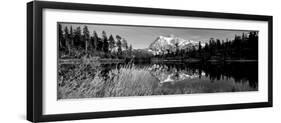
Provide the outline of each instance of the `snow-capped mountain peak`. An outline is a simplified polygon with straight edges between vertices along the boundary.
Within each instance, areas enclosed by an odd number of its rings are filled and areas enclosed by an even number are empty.
[[[184,38],[177,37],[174,35],[173,35],[166,36],[161,36],[157,37],[155,41],[150,44],[149,49],[149,50],[155,54],[163,53],[172,52],[176,51],[177,49],[179,50],[193,48],[198,48],[199,44],[199,41],[195,41],[183,39]]]

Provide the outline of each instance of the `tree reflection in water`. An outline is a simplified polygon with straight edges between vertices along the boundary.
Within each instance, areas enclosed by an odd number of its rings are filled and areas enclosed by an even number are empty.
[[[258,91],[258,62],[223,62],[217,63],[213,62],[203,63],[188,63],[174,62],[172,63],[134,63],[126,64],[122,63],[118,64],[100,64],[96,65],[90,64],[63,64],[59,65],[60,68],[58,72],[58,99],[81,98],[104,97],[129,96],[160,95],[182,94],[201,93],[230,92],[253,91]]]

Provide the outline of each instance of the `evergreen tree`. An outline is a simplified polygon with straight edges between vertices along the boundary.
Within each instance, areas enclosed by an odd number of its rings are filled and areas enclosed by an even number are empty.
[[[129,56],[132,57],[132,55],[133,49],[131,44],[128,49]]]
[[[97,51],[98,50],[97,46],[98,48],[98,35],[95,30],[94,32],[93,30],[92,44],[94,51]]]
[[[117,42],[116,43],[118,52],[117,50],[117,52],[118,56],[122,55],[122,45],[121,40],[122,38],[118,35],[116,36]]]
[[[70,54],[70,36],[69,31],[67,25],[64,30],[64,33],[65,45],[67,49],[68,54]]]
[[[71,42],[70,43],[71,47],[75,46],[74,45],[73,38],[74,38],[74,34],[72,26],[70,26],[70,36],[69,37]]]
[[[103,51],[106,53],[108,53],[109,49],[109,45],[107,36],[105,31],[102,32],[103,48]]]
[[[218,51],[221,47],[221,43],[220,39],[216,39],[216,48]]]
[[[103,51],[103,42],[102,38],[98,37],[97,40],[98,38],[97,43],[97,50],[99,51]]]
[[[216,46],[214,38],[210,38],[209,43],[210,56],[213,56],[215,53],[215,49],[216,48],[215,44]]]
[[[65,41],[64,43],[64,38],[63,34],[62,25],[60,24],[58,24],[58,31],[59,43],[59,47],[60,51],[62,51],[64,47]]]
[[[176,50],[175,55],[178,56],[179,54],[179,43],[177,41],[175,44]]]
[[[201,41],[199,41],[199,48],[198,46],[199,57],[203,56],[202,55],[202,48]]]
[[[82,28],[78,27],[74,30],[74,46],[78,47],[75,49],[79,49],[80,46],[81,48],[81,41],[82,37],[81,33],[81,29]]]
[[[83,38],[85,45],[84,45],[86,53],[88,52],[88,49],[89,45],[88,47],[89,43],[90,37],[89,31],[87,26],[84,26],[83,31]]]
[[[112,52],[115,46],[115,41],[112,35],[111,34],[108,40],[109,40],[109,48],[111,52]]]

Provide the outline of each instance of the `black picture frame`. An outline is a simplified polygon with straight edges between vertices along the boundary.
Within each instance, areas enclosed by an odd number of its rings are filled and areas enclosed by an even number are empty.
[[[34,122],[57,121],[72,120],[87,119],[130,116],[163,114],[178,113],[192,112],[209,111],[219,110],[240,109],[250,108],[269,107],[273,107],[272,84],[272,72],[273,64],[272,62],[273,58],[272,51],[273,35],[272,31],[273,23],[273,17],[271,16],[242,14],[224,13],[210,12],[194,11],[176,10],[164,9],[148,8],[132,7],[118,6],[100,5],[86,4],[74,3],[52,2],[38,1],[35,1],[27,3],[27,120]],[[159,15],[180,16],[211,18],[229,19],[248,20],[264,21],[268,22],[268,101],[264,102],[234,104],[214,105],[200,106],[178,107],[169,107],[153,109],[124,110],[120,111],[93,112],[87,113],[53,114],[55,115],[45,115],[42,113],[43,109],[42,104],[43,100],[42,89],[43,88],[42,79],[43,70],[42,63],[43,62],[42,49],[43,45],[42,40],[42,28],[43,30],[42,21],[43,14],[42,10],[46,8],[51,9],[78,10],[92,11],[125,13]]]

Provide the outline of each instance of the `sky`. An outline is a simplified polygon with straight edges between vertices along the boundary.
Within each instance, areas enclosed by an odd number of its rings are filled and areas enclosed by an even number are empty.
[[[185,28],[167,27],[163,27],[141,26],[115,25],[95,24],[91,24],[71,23],[61,23],[63,30],[66,26],[68,27],[72,26],[73,29],[78,28],[76,27],[80,26],[82,31],[84,26],[87,26],[90,32],[90,35],[93,35],[93,31],[96,31],[99,37],[101,37],[102,30],[103,31],[105,31],[108,37],[112,34],[115,39],[116,34],[127,40],[128,44],[131,44],[134,49],[141,49],[148,48],[151,43],[155,41],[157,37],[162,36],[167,36],[174,35],[174,36],[182,38],[186,40],[191,40],[195,41],[208,42],[210,38],[218,39],[222,40],[226,40],[227,37],[230,40],[234,39],[235,34],[236,35],[242,35],[243,31],[244,32],[246,33],[250,31],[242,30],[228,30],[224,29],[224,30],[213,29],[191,28]]]

